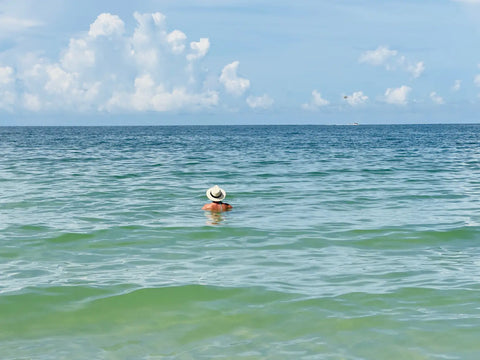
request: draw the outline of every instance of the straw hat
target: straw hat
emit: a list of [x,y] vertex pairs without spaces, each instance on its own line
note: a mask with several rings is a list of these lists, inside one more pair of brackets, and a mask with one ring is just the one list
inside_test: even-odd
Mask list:
[[223,200],[226,196],[226,191],[222,189],[217,185],[214,186],[206,191],[206,194],[207,198],[213,201],[217,201],[218,202]]

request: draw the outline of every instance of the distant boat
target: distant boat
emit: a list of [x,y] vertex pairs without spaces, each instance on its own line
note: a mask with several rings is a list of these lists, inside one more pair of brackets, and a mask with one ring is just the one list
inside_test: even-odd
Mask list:
[[355,122],[353,123],[347,124],[353,126],[357,126],[360,124],[356,122]]

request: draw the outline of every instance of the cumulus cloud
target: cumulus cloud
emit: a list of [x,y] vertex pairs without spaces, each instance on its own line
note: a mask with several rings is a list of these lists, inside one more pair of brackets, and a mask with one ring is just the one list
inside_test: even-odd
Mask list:
[[90,29],[88,35],[95,38],[99,36],[103,36],[122,35],[124,31],[124,23],[117,15],[113,15],[109,13],[104,13],[99,15],[95,21],[90,25]]
[[[119,16],[106,13],[100,14],[89,27],[89,31],[70,40],[57,59],[49,59],[32,55],[20,57],[14,66],[0,65],[0,109],[5,110],[23,109],[34,112],[46,110],[53,111],[97,111],[120,112],[196,110],[219,105],[218,81],[214,84],[207,82],[207,71],[201,68],[199,64],[201,60],[209,51],[210,43],[207,37],[188,43],[186,34],[179,30],[168,31],[165,15],[157,12],[144,14],[134,12],[136,24],[132,32],[127,33],[125,23]],[[221,80],[228,91],[236,95],[243,94],[250,84],[248,80],[236,76],[238,61],[224,67]]]
[[235,96],[241,96],[250,86],[250,82],[248,79],[239,77],[237,74],[237,70],[239,65],[239,61],[234,61],[224,67],[221,73],[219,80],[224,86],[226,91],[231,94]]
[[196,94],[189,93],[185,88],[180,87],[168,92],[162,84],[156,84],[149,74],[135,78],[135,90],[133,93],[127,92],[115,92],[106,105],[106,109],[110,111],[128,110],[141,111],[159,111],[159,112],[176,110],[184,107],[199,108],[218,105],[218,94],[212,91]]
[[82,69],[96,65],[95,64],[95,50],[91,46],[85,39],[70,39],[69,45],[67,49],[64,53],[60,60],[60,62],[63,68],[70,71],[82,71]]
[[184,33],[178,30],[173,31],[167,35],[166,39],[168,44],[170,45],[171,49],[174,54],[180,54],[184,51],[185,47],[185,41],[187,37]]
[[252,96],[247,97],[246,101],[249,107],[253,109],[265,109],[269,108],[273,105],[274,101],[271,97],[266,94],[264,94],[264,95],[256,97]]
[[405,58],[401,58],[403,59],[402,64],[404,65],[404,69],[408,72],[415,78],[416,78],[420,77],[423,72],[424,72],[425,68],[424,62],[421,61],[416,63],[409,63]]
[[425,65],[423,61],[413,62],[405,57],[404,55],[400,55],[397,50],[392,50],[385,46],[380,46],[374,50],[366,51],[360,55],[359,60],[360,63],[364,63],[375,66],[383,66],[388,71],[401,70],[410,73],[414,79],[420,77],[425,70]]
[[210,46],[209,39],[207,38],[201,38],[199,42],[192,42],[190,43],[190,47],[192,51],[188,56],[187,54],[187,59],[191,61],[194,60],[204,57],[208,51]]
[[387,47],[383,46],[379,46],[376,50],[372,50],[364,52],[360,57],[359,60],[361,63],[365,63],[376,66],[384,65],[387,61],[389,59],[396,56],[398,52],[395,50],[391,50]]
[[310,111],[316,110],[321,107],[324,106],[328,105],[330,102],[322,97],[321,92],[320,94],[317,90],[313,90],[312,93],[312,97],[309,103],[302,104],[302,108],[306,110],[312,110]]
[[362,91],[357,91],[356,93],[355,91],[352,95],[348,95],[344,96],[345,101],[350,105],[353,106],[357,106],[363,104],[368,101],[368,96],[364,95]]
[[398,88],[388,88],[385,93],[385,102],[390,103],[388,104],[402,105],[406,105],[407,103],[407,99],[409,92],[410,94],[411,88],[405,85]]
[[[150,13],[142,14],[135,11],[134,17],[137,22],[137,25],[132,36],[126,40],[126,44],[124,46],[129,48],[129,53],[131,58],[137,65],[138,69],[143,69],[144,72],[156,73],[159,67],[168,65],[170,53],[181,54],[179,51],[181,47],[181,35],[176,33],[170,36],[166,30],[166,19],[164,15],[160,13]],[[123,45],[116,43],[117,47],[121,47]]]
[[452,87],[452,91],[456,91],[455,92],[460,90],[461,86],[461,80],[455,80],[454,85]]
[[89,81],[80,73],[67,71],[59,63],[42,63],[36,65],[31,69],[22,75],[24,86],[24,93],[19,97],[24,99],[18,106],[23,105],[26,109],[31,111],[50,110],[78,110],[83,111],[91,109],[98,101],[101,81]]
[[431,100],[436,104],[440,105],[443,104],[444,104],[444,99],[435,92],[431,92],[430,95]]

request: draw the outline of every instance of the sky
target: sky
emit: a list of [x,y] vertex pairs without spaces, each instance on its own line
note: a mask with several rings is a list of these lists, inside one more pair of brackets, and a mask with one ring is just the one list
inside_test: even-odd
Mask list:
[[81,1],[53,0],[0,0],[0,125],[164,125],[199,124],[312,124],[479,123],[480,97],[480,0],[296,0],[144,0],[136,2],[123,0]]

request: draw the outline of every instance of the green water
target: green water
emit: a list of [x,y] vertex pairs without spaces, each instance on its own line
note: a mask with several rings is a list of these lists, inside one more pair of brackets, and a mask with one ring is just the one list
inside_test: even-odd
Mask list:
[[[246,127],[0,128],[0,290],[0,359],[478,359],[480,355],[480,154],[480,125],[317,127],[312,126]],[[235,207],[231,212],[215,215],[199,210],[206,201],[205,190],[217,183],[227,190],[227,200]]]

